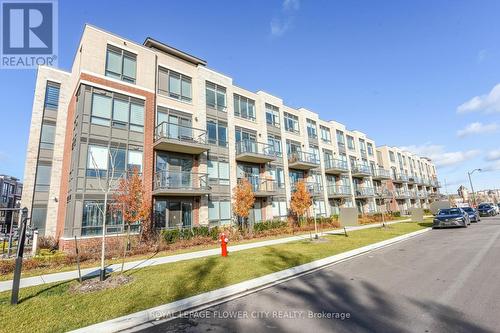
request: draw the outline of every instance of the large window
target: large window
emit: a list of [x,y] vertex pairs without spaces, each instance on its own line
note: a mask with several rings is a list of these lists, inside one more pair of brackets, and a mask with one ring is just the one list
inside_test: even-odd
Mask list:
[[341,150],[345,149],[345,140],[344,133],[342,131],[338,130],[336,130],[336,134],[337,142],[339,150]]
[[54,147],[55,131],[55,125],[44,123],[42,126],[40,142],[40,148],[45,149],[53,149]]
[[106,68],[105,75],[111,77],[119,79],[126,82],[135,83],[136,79],[136,55],[132,53],[110,45],[108,45],[107,49]]
[[143,102],[134,99],[130,99],[125,96],[119,96],[113,97],[107,94],[93,93],[92,96],[91,122],[97,125],[108,126],[112,125],[113,127],[125,129],[129,128],[132,131],[143,132],[144,128],[144,107]]
[[321,136],[321,140],[326,143],[331,143],[331,136],[330,129],[324,126],[322,126],[320,125]]
[[158,93],[173,98],[188,102],[192,101],[192,81],[191,77],[163,68],[159,68],[158,79]]
[[291,132],[295,133],[299,133],[299,126],[298,117],[296,116],[285,112],[284,115],[285,130]]
[[282,148],[281,139],[279,136],[273,135],[268,135],[268,144],[270,145],[270,149],[272,153],[274,153],[278,156],[282,156]]
[[[82,236],[97,235],[101,235],[102,232],[104,205],[103,201],[86,200],[83,205],[82,226],[81,230]],[[123,232],[123,224],[122,211],[118,205],[110,203],[107,209],[106,220],[106,233],[118,233]]]
[[351,136],[347,135],[347,145],[350,150],[355,150],[355,145],[354,138]]
[[208,171],[208,175],[209,183],[211,184],[226,185],[230,185],[229,178],[229,163],[226,161],[221,161],[207,160]]
[[226,88],[207,81],[206,84],[206,104],[208,107],[216,109],[220,111],[226,111]]
[[128,171],[133,171],[134,168],[137,168],[139,172],[142,172],[142,152],[135,150],[128,150],[120,148],[110,148],[102,146],[92,145],[88,145],[87,166],[87,176],[92,177],[106,177],[109,171],[109,175],[110,177],[112,172],[114,177],[121,177]]
[[49,191],[51,175],[51,165],[40,165],[40,163],[37,167],[36,176],[35,187],[35,191],[38,192],[47,192]]
[[223,147],[228,147],[227,134],[227,123],[220,121],[208,119],[207,122],[207,127],[208,143],[213,145],[217,145]]
[[394,163],[396,162],[395,159],[395,155],[393,151],[389,151],[389,153],[390,161]]
[[283,218],[287,217],[288,213],[287,202],[285,199],[279,199],[275,201],[273,199],[272,203],[272,207],[273,217],[278,218]]
[[317,137],[317,131],[316,122],[310,119],[308,119],[306,120],[307,124],[307,129],[308,137],[311,138],[316,139]]
[[369,156],[373,156],[374,154],[373,147],[372,143],[367,143],[367,148],[368,154]]
[[270,104],[266,103],[265,105],[266,111],[266,123],[272,126],[279,128],[280,126],[279,108]]
[[225,224],[229,224],[231,221],[231,203],[229,199],[209,199],[208,203],[209,213],[208,211],[209,222],[212,223],[224,225]]
[[43,207],[33,207],[32,211],[31,222],[31,226],[39,231],[39,235],[44,235],[45,231],[46,220],[47,212],[47,207],[45,206]]
[[256,116],[255,115],[255,101],[252,100],[242,96],[235,94],[234,95],[234,114],[239,117],[250,120],[255,121]]
[[367,151],[366,153],[366,148],[365,141],[363,139],[359,139],[359,143],[360,149],[361,154],[366,155]]
[[60,92],[60,88],[59,84],[51,82],[47,82],[45,96],[45,100],[44,105],[46,109],[54,110],[58,110],[58,105]]

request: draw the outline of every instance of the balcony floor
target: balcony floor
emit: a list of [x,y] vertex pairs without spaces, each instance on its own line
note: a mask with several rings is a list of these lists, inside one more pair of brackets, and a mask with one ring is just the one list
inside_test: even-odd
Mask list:
[[319,164],[312,163],[306,162],[296,161],[294,162],[289,162],[288,167],[292,169],[303,170],[309,170],[314,169],[319,167]]
[[185,141],[181,141],[173,139],[160,138],[155,141],[154,145],[154,149],[159,150],[175,152],[190,154],[194,154],[198,155],[209,150],[209,145],[202,143]]
[[261,164],[271,162],[276,160],[276,157],[263,154],[255,153],[251,153],[245,152],[247,153],[243,153],[237,154],[235,159],[238,161],[244,162],[255,163]]
[[157,189],[153,190],[153,195],[164,196],[200,196],[207,195],[211,193],[211,189],[207,188],[200,189],[200,188],[196,189],[184,188],[160,188],[162,189]]

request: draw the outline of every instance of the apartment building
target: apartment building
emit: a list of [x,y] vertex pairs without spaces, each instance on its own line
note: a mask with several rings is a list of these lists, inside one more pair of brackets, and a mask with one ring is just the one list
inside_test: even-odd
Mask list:
[[[337,213],[340,207],[358,207],[359,212],[375,212],[383,206],[376,192],[391,181],[390,163],[385,161],[373,141],[362,132],[349,130],[341,123],[321,120],[316,113],[303,108],[295,109],[284,104],[282,99],[262,91],[251,92],[233,84],[232,78],[209,69],[205,61],[148,37],[143,44],[139,44],[86,24],[71,70],[67,72],[42,66],[38,71],[25,173],[25,191],[22,204],[30,208],[33,223],[45,234],[59,237],[64,241],[76,236],[91,237],[102,233],[103,192],[99,182],[112,172],[116,178],[136,168],[142,173],[147,193],[152,199],[153,218],[156,228],[172,228],[231,223],[232,218],[231,203],[234,187],[245,177],[252,184],[256,200],[249,219],[256,221],[287,217],[290,198],[297,181],[304,180],[315,201],[310,213],[321,217]],[[108,232],[123,232],[123,223],[118,213],[109,213],[107,220]],[[412,157],[421,163],[432,165],[430,161]],[[437,185],[428,190],[437,191]]]
[[11,223],[18,218],[18,212],[11,209],[20,207],[20,202],[23,188],[23,184],[15,177],[10,176],[6,175],[0,175],[0,233],[4,233],[9,231]]

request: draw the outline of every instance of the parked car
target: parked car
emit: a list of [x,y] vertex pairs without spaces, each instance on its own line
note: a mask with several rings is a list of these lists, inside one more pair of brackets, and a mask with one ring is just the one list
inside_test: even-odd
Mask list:
[[493,205],[487,203],[483,203],[478,206],[478,211],[480,216],[494,216],[497,214],[496,210],[493,206]]
[[480,221],[480,217],[478,211],[475,209],[471,207],[465,207],[461,208],[469,215],[469,217],[470,222],[478,222]]
[[433,221],[433,228],[454,227],[467,227],[470,223],[469,215],[461,208],[447,208],[443,209],[440,209],[435,217]]

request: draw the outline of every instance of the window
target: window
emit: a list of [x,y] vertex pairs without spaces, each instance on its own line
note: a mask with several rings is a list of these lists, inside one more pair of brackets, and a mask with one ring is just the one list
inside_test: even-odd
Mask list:
[[280,126],[279,108],[270,104],[266,103],[265,105],[266,111],[266,123],[272,126],[279,128]]
[[51,175],[51,166],[49,165],[39,165],[38,164],[36,173],[35,190],[37,192],[47,192],[49,191]]
[[344,133],[342,131],[336,130],[336,134],[337,142],[339,150],[344,150],[345,148],[345,144]]
[[308,137],[311,138],[316,139],[317,137],[317,133],[316,122],[310,119],[308,119],[306,120],[307,124],[307,129]]
[[106,177],[108,170],[111,171],[114,169],[114,177],[120,177],[124,174],[126,170],[132,171],[136,166],[139,172],[142,172],[142,152],[129,150],[127,159],[127,150],[120,148],[111,148],[100,146],[90,145],[88,146],[87,165],[87,177]]
[[314,160],[319,162],[319,151],[318,147],[314,145],[310,145],[309,148],[309,152],[314,155]]
[[326,216],[326,209],[325,202],[323,201],[314,200],[314,210],[316,217],[322,216]]
[[60,92],[60,88],[59,84],[54,83],[50,82],[47,82],[45,96],[45,100],[44,105],[46,109],[54,110],[58,110],[58,105]]
[[255,121],[256,116],[255,115],[255,101],[252,100],[242,96],[235,94],[234,95],[234,114],[239,117],[250,120]]
[[[239,127],[235,127],[235,141],[238,142],[256,142],[256,133],[243,129]],[[249,149],[255,148],[257,147],[249,147]]]
[[374,155],[373,146],[371,143],[367,143],[367,147],[368,153],[369,156],[373,156]]
[[321,140],[326,143],[331,143],[331,136],[330,129],[324,126],[322,126],[320,125],[321,136]]
[[207,127],[208,143],[214,145],[218,145],[222,147],[227,147],[228,143],[227,142],[227,123],[215,120],[208,119],[207,122]]
[[105,75],[111,77],[121,80],[126,82],[135,83],[136,77],[136,55],[132,53],[110,45],[108,45],[107,49],[106,68]]
[[192,81],[191,77],[163,68],[159,68],[158,77],[158,93],[169,97],[184,101],[191,102],[192,100]]
[[389,153],[390,161],[394,163],[396,162],[395,159],[395,155],[393,151],[389,151]]
[[275,153],[278,156],[282,156],[282,151],[281,138],[278,136],[272,135],[268,135],[268,143],[270,146],[271,153]]
[[230,184],[229,179],[229,162],[208,160],[207,162],[208,170],[208,178],[210,184],[229,185]]
[[[101,201],[85,200],[83,205],[82,224],[82,228],[81,230],[82,236],[94,235],[98,235],[102,234],[104,203]],[[118,204],[111,203],[107,210],[106,219],[106,233],[118,233],[123,231],[123,220],[121,212],[121,209],[109,209]]]
[[362,155],[366,155],[367,151],[366,153],[366,148],[365,141],[363,139],[359,139],[359,141],[360,151]]
[[43,235],[44,233],[46,222],[47,211],[47,207],[46,206],[44,207],[33,207],[32,212],[31,221],[31,225],[36,229],[39,231],[39,235]]
[[299,128],[298,117],[296,116],[285,112],[284,114],[285,130],[295,133],[299,133]]
[[276,201],[272,201],[272,207],[273,217],[278,217],[282,218],[287,217],[288,214],[287,201],[283,199],[279,199]]
[[231,204],[229,199],[209,199],[208,205],[209,211],[209,220],[211,223],[216,222],[223,224],[229,224],[231,221]]
[[283,188],[285,187],[284,178],[284,170],[281,168],[272,167],[268,170],[269,172],[270,178],[275,181],[276,181],[278,188]]
[[45,149],[53,149],[54,147],[55,130],[55,126],[51,124],[48,124],[44,123],[43,125],[42,123],[41,135],[40,144],[40,148]]
[[210,82],[206,82],[206,106],[216,109],[220,111],[226,111],[226,88],[215,84]]
[[92,95],[92,99],[91,122],[96,125],[109,126],[111,122],[113,127],[125,129],[129,127],[131,131],[143,132],[144,128],[144,105],[139,102],[130,101],[127,97],[116,97],[114,98],[106,94],[94,93]]
[[350,150],[355,150],[355,146],[354,139],[352,136],[347,135],[347,145]]

